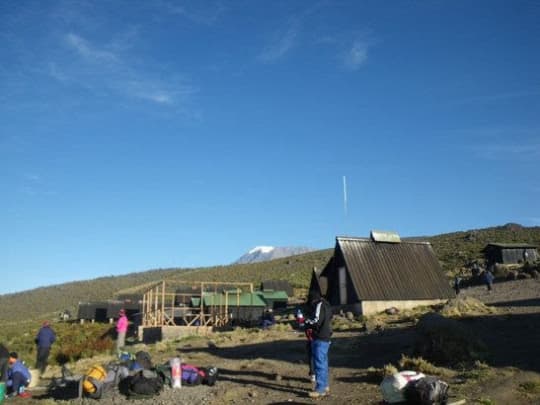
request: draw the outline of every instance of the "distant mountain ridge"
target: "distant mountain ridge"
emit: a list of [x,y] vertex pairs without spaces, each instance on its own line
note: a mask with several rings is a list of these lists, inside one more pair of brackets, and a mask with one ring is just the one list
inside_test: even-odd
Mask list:
[[[234,264],[200,268],[181,268],[155,269],[123,275],[102,277],[43,287],[16,293],[0,295],[0,322],[13,321],[14,307],[19,318],[37,320],[52,319],[61,311],[67,309],[76,314],[79,301],[97,301],[110,299],[120,292],[125,293],[138,292],[160,281],[210,281],[251,282],[256,285],[267,279],[288,280],[294,288],[308,289],[314,268],[322,269],[333,255],[333,237],[329,236],[329,248],[275,260],[242,264]],[[504,225],[478,229],[474,229],[430,236],[416,237],[412,239],[430,242],[444,272],[452,280],[455,273],[472,261],[483,258],[483,250],[487,243],[527,243],[540,246],[540,226],[527,227],[512,222]]]
[[315,250],[307,247],[283,247],[261,246],[257,246],[249,251],[249,252],[243,255],[237,260],[232,264],[244,264],[260,262],[293,256],[301,254],[308,253]]

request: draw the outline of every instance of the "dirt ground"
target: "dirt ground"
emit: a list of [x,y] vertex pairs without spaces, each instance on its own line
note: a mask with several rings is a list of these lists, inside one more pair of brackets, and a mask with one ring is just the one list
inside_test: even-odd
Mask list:
[[[219,370],[218,382],[213,388],[204,385],[177,389],[165,388],[160,395],[150,399],[129,401],[140,404],[168,405],[177,404],[309,404],[315,402],[334,404],[382,404],[382,399],[379,388],[380,381],[374,381],[368,372],[369,367],[380,368],[389,363],[396,364],[403,353],[409,354],[416,334],[413,322],[393,322],[373,331],[361,329],[335,332],[330,351],[331,394],[320,400],[312,400],[306,395],[311,389],[305,355],[305,340],[303,334],[290,329],[261,331],[257,329],[219,333],[209,338],[198,338],[183,340],[175,344],[159,343],[146,348],[152,355],[155,362],[161,362],[178,355],[186,362],[203,366],[216,366]],[[443,379],[450,384],[451,402],[464,399],[471,404],[540,404],[540,291],[540,281],[530,279],[495,284],[492,292],[488,293],[484,287],[473,287],[463,290],[460,295],[474,297],[498,309],[495,314],[463,318],[458,320],[487,344],[490,356],[485,367],[476,371],[448,370]],[[62,403],[97,404],[93,399],[55,400],[38,388],[34,390],[32,399],[10,399],[8,403]],[[104,405],[128,403],[126,397],[112,392],[98,402]],[[77,367],[85,368],[88,362]],[[51,369],[50,375],[59,371]]]

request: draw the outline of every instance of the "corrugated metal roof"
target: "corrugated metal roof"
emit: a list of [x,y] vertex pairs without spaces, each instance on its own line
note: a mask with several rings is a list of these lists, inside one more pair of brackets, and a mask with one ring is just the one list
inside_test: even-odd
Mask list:
[[[236,294],[228,294],[228,306],[261,306],[263,307],[267,305],[262,298],[262,297],[255,293],[242,293],[238,295]],[[204,296],[204,306],[225,305],[226,299],[224,294],[216,294],[210,293]]]
[[501,248],[510,249],[531,248],[537,248],[537,246],[535,245],[524,243],[490,243],[485,247],[487,248],[491,246]]
[[338,237],[336,241],[336,249],[340,248],[353,284],[360,300],[403,300],[444,299],[451,298],[455,296],[442,270],[429,242],[378,243],[368,239],[360,238]]
[[288,296],[286,292],[282,291],[265,290],[263,291],[257,291],[256,294],[260,295],[263,299],[280,300],[287,300]]

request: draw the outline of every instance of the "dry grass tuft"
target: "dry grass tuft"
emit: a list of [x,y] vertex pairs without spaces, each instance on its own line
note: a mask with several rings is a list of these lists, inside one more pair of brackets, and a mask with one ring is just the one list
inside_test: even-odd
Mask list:
[[488,355],[488,351],[487,347],[478,337],[474,335],[456,320],[448,318],[436,313],[430,313],[423,316],[417,325],[419,336],[415,344],[415,348],[414,352],[418,355],[438,365],[452,366],[461,365],[463,366],[472,364],[477,360],[484,360]]
[[448,369],[437,367],[421,357],[410,357],[403,355],[398,363],[399,367],[404,370],[411,370],[424,373],[424,374],[442,376],[449,376],[450,372]]
[[487,306],[480,301],[474,298],[470,297],[460,298],[455,299],[451,300],[441,309],[440,313],[447,317],[458,317],[476,315],[496,314],[498,312],[495,308]]

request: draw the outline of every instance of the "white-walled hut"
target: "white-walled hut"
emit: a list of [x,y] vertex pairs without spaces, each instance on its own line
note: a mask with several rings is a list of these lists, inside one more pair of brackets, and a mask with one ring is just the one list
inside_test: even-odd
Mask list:
[[322,270],[313,272],[310,289],[318,289],[331,305],[360,314],[367,315],[383,311],[390,308],[406,309],[424,305],[433,305],[445,302],[449,299],[455,298],[455,294],[446,278],[429,242],[404,241],[395,233],[372,231],[370,238],[345,237],[337,237],[333,256]]

